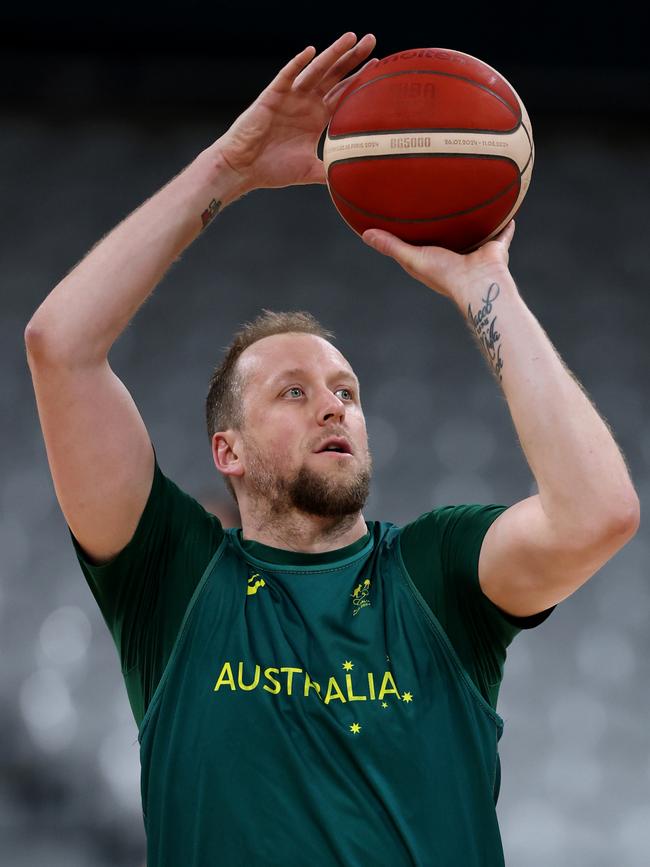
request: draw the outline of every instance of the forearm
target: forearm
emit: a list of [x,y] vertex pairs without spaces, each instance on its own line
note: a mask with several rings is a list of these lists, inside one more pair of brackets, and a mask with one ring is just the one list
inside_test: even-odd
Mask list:
[[221,209],[244,193],[238,178],[219,157],[218,142],[197,156],[195,160],[113,229],[51,291],[32,317],[26,331],[27,347],[36,354],[82,364],[105,358],[113,344],[172,264]]
[[623,457],[607,425],[566,367],[539,323],[522,299],[509,272],[496,271],[475,281],[459,295],[457,302],[504,392],[521,445],[537,483],[543,510],[562,532],[588,534],[592,531],[623,523],[639,504]]

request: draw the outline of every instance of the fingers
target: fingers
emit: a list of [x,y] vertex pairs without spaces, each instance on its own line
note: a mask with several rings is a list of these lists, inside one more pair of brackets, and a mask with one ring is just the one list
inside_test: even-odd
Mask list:
[[372,34],[367,34],[358,43],[356,36],[352,31],[344,34],[314,59],[297,77],[294,81],[294,86],[303,90],[308,90],[316,87],[327,76],[326,90],[333,83],[332,70],[338,66],[337,76],[341,77],[363,60],[374,48],[376,41]]
[[422,247],[408,244],[390,233],[377,229],[369,229],[362,234],[362,240],[379,252],[395,259],[404,267],[412,271],[418,271],[421,264],[422,254]]
[[284,91],[289,90],[292,86],[296,77],[300,72],[314,57],[316,53],[314,46],[309,46],[304,49],[285,65],[270,83],[269,87]]
[[340,81],[327,92],[323,98],[323,103],[327,105],[335,102],[344,89],[355,79],[359,76],[369,67],[373,66],[379,62],[379,58],[372,58],[354,74]]
[[[341,79],[362,62],[374,49],[376,45],[376,39],[373,34],[366,34],[354,47],[349,50],[335,63],[330,68],[321,79],[318,83],[319,90],[323,93],[328,93],[337,83],[341,83]],[[370,64],[378,62],[378,58],[374,58],[364,65],[363,69]]]

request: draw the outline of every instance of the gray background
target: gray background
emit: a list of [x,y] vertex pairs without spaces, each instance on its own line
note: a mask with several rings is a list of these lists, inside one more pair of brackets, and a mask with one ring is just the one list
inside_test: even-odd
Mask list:
[[[136,726],[130,712],[114,646],[78,566],[52,487],[23,345],[24,325],[45,296],[97,240],[218,136],[292,54],[311,41],[320,48],[353,23],[315,37],[313,30],[279,31],[271,53],[249,44],[247,57],[215,58],[203,50],[176,55],[170,30],[145,60],[128,44],[119,63],[87,22],[96,54],[75,43],[75,29],[56,21],[66,38],[37,75],[26,70],[41,49],[28,45],[27,35],[44,37],[52,23],[45,15],[36,31],[15,11],[12,50],[2,62],[22,71],[5,91],[0,122],[1,250],[0,395],[4,437],[0,458],[0,732],[0,863],[22,865],[142,865],[144,858]],[[538,57],[517,56],[499,44],[489,51],[476,34],[466,44],[451,27],[436,40],[406,31],[400,34],[363,22],[381,40],[375,56],[423,43],[451,46],[479,55],[508,75],[529,108],[538,152],[531,187],[520,213],[509,262],[522,296],[612,429],[628,461],[642,504],[642,527],[634,539],[539,628],[519,634],[510,647],[498,710],[507,723],[500,747],[503,777],[498,809],[507,863],[513,867],[638,867],[646,863],[650,846],[649,654],[650,590],[647,572],[650,538],[643,513],[650,494],[650,403],[647,389],[649,285],[647,214],[650,167],[645,67],[620,55],[603,64],[601,53],[561,56],[547,75]],[[404,523],[440,504],[470,502],[513,504],[536,490],[502,395],[456,308],[360,242],[335,211],[324,186],[253,192],[224,211],[172,269],[117,342],[109,361],[133,395],[153,439],[164,473],[228,520],[226,491],[212,463],[202,410],[209,377],[235,329],[265,308],[309,310],[337,335],[337,344],[359,375],[376,473],[364,517]],[[568,84],[560,98],[553,82],[560,78]]]

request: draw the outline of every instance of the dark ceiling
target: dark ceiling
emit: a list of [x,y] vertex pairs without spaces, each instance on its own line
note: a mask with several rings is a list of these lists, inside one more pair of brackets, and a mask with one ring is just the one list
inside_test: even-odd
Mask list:
[[499,70],[517,89],[532,113],[578,120],[586,115],[612,119],[626,115],[631,123],[646,123],[650,115],[650,54],[641,27],[622,5],[572,11],[570,5],[449,4],[443,8],[433,2],[389,5],[355,4],[347,14],[342,4],[268,4],[188,2],[184,3],[118,2],[99,8],[67,3],[62,7],[37,1],[0,11],[0,71],[4,84],[0,99],[5,109],[48,112],[62,116],[82,112],[143,113],[149,116],[173,111],[193,115],[218,106],[231,110],[244,107],[291,56],[310,43],[321,49],[347,30],[375,33],[377,40],[376,57],[413,47],[447,47],[475,55]]

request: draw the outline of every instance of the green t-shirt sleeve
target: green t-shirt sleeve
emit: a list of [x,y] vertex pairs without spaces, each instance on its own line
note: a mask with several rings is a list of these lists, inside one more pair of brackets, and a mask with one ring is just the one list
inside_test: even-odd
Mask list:
[[205,510],[200,503],[183,491],[161,471],[154,449],[155,466],[151,490],[133,537],[113,559],[103,565],[92,565],[68,525],[74,549],[82,571],[116,645],[134,717],[139,725],[171,654],[187,607],[206,568],[225,535],[218,518]]
[[444,630],[465,669],[486,699],[495,709],[508,646],[521,630],[535,627],[547,619],[556,606],[528,617],[517,617],[500,609],[483,592],[478,579],[478,562],[483,539],[491,523],[509,507],[502,505],[485,505],[471,504],[436,508],[401,528],[400,541],[402,557],[410,577]]

